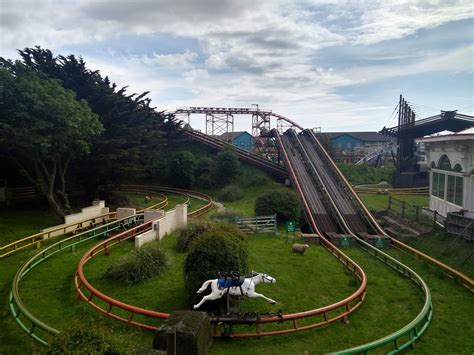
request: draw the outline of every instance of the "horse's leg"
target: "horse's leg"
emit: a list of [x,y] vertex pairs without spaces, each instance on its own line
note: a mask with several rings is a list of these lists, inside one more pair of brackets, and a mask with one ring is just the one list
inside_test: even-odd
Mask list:
[[278,303],[274,300],[254,291],[255,292],[250,292],[246,295],[250,298],[262,298],[269,302],[273,304],[274,304]]
[[193,306],[193,309],[197,309],[198,308],[205,302],[209,300],[215,300],[220,298],[223,296],[224,292],[222,291],[214,292],[213,290],[213,292],[203,297],[201,301],[197,304]]
[[213,281],[214,280],[208,280],[204,282],[201,287],[196,293],[199,293],[197,294],[204,292],[204,290],[208,287],[209,283]]

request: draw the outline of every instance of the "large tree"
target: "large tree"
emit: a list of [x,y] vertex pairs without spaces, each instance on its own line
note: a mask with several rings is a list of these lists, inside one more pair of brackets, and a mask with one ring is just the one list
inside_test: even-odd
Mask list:
[[24,64],[35,71],[43,73],[49,77],[61,80],[64,87],[73,90],[77,95],[78,99],[86,100],[94,113],[98,114],[99,118],[105,129],[104,133],[94,139],[91,155],[82,164],[75,167],[76,175],[83,177],[83,181],[88,183],[90,188],[94,189],[97,185],[129,180],[135,181],[150,174],[151,166],[163,158],[163,151],[166,144],[166,135],[174,133],[176,123],[173,114],[157,111],[154,107],[150,106],[151,100],[147,97],[148,91],[141,94],[126,94],[126,87],[119,88],[106,77],[102,77],[99,72],[88,69],[84,60],[73,55],[55,57],[49,49],[35,48],[27,48],[19,52]]
[[21,63],[2,60],[0,64],[0,153],[15,163],[21,172],[47,199],[53,210],[60,216],[70,213],[71,209],[66,191],[66,173],[71,161],[82,157],[90,152],[92,138],[100,134],[103,130],[102,124],[84,100],[78,101],[74,92],[64,88],[58,80],[47,78]]

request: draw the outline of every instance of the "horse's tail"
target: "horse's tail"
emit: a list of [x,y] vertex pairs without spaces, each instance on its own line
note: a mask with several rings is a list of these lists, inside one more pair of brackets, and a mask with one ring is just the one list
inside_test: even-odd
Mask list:
[[205,289],[206,291],[206,289],[213,280],[208,280],[204,282],[201,287],[197,292],[198,293],[202,293]]

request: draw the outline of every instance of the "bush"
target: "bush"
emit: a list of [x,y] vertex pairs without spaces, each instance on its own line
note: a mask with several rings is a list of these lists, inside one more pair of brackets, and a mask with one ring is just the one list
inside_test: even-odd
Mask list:
[[48,347],[47,354],[110,354],[120,354],[115,344],[109,340],[104,331],[104,328],[100,328],[90,324],[86,325],[76,324],[55,336]]
[[183,151],[176,154],[172,160],[170,165],[169,178],[169,182],[178,187],[184,188],[188,188],[194,184],[195,174],[197,166],[197,162],[195,156],[191,152],[187,151]]
[[113,264],[106,270],[105,277],[113,280],[122,282],[131,285],[135,285],[159,274],[164,268],[166,266],[167,260],[166,254],[161,250],[157,242],[153,242],[137,250],[135,250],[130,254],[123,257]]
[[215,160],[207,156],[203,156],[198,159],[197,163],[197,167],[195,173],[196,181],[196,185],[206,188],[210,188],[214,185],[213,176],[215,169]]
[[243,192],[238,186],[234,184],[230,184],[222,189],[220,192],[218,197],[219,201],[231,202],[236,201],[242,198],[243,196]]
[[217,184],[226,184],[235,181],[240,171],[240,164],[237,156],[232,147],[227,147],[217,154],[217,158],[215,170],[215,176]]
[[[187,299],[190,305],[197,303],[203,296],[195,293],[201,286],[203,282],[209,279],[216,279],[218,271],[229,271],[231,270],[240,271],[242,274],[246,272],[248,263],[247,240],[245,236],[239,229],[232,225],[225,223],[220,223],[215,225],[208,231],[204,233],[191,244],[191,248],[184,265],[185,283]],[[212,307],[212,302],[207,306]]]
[[177,237],[176,250],[179,252],[185,252],[189,251],[189,249],[191,242],[198,238],[198,237],[211,228],[210,222],[204,220],[198,221],[193,221],[189,223],[186,227],[180,230]]
[[278,190],[274,191],[270,191],[258,197],[255,202],[255,213],[257,216],[277,214],[277,218],[280,222],[289,220],[296,221],[298,220],[301,211],[300,202],[296,194],[290,190]]

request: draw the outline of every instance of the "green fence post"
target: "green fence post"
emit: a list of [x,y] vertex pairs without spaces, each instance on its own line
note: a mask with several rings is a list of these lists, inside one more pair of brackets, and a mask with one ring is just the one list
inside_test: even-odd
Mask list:
[[419,219],[419,207],[417,204],[415,207],[415,220],[418,221]]
[[392,198],[389,194],[388,205],[388,210],[392,209],[391,208]]
[[405,214],[405,201],[402,201],[402,215],[404,218]]

